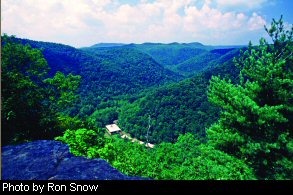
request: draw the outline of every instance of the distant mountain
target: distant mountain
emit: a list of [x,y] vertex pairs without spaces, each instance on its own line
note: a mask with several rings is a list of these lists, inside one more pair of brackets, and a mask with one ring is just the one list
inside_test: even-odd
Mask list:
[[101,48],[114,47],[118,47],[126,45],[127,44],[119,43],[100,43],[96,44],[90,47],[93,48]]
[[[160,43],[153,43],[133,44],[123,45],[120,47],[127,48],[134,48],[149,55],[157,62],[167,68],[186,77],[190,77],[203,70],[207,68],[215,65],[220,64],[234,57],[233,55],[229,58],[227,57],[221,58],[228,53],[234,50],[238,50],[244,46],[216,46],[204,45],[198,42],[186,43],[180,43],[174,42],[166,44]],[[97,54],[105,51],[114,49],[116,47],[90,47],[86,48],[82,48],[86,51],[93,52]]]
[[188,45],[177,43],[173,43],[169,44],[151,44],[153,45],[147,44],[138,44],[134,45],[134,47],[141,51],[146,53],[152,57],[159,63],[166,67],[167,66],[172,66],[185,61],[197,55],[199,55],[205,52],[206,52],[206,50],[202,48],[194,47]]
[[[136,49],[149,55],[156,61],[165,67],[172,66],[185,61],[202,53],[206,52],[206,49],[203,49],[204,47],[198,45],[203,45],[197,42],[196,47],[191,46],[187,44],[182,44],[174,42],[169,44],[155,43],[132,44],[122,46],[125,48],[131,48]],[[91,47],[87,47],[89,48],[83,48],[83,50],[92,52],[97,53],[101,52],[105,50],[111,50],[115,48],[111,47],[105,48]]]
[[120,47],[124,46],[129,47],[135,47],[147,49],[148,47],[165,46],[174,46],[189,47],[201,49],[208,50],[208,51],[216,49],[225,49],[242,48],[247,46],[245,45],[205,45],[199,42],[183,43],[174,42],[170,43],[158,43],[150,42],[146,42],[141,44],[130,43],[132,44],[120,43],[98,43],[88,47],[84,47],[80,49],[99,48],[103,48]]
[[[28,40],[18,39],[24,44],[29,44],[33,47],[41,49],[51,69],[49,76],[53,76],[58,70],[66,74],[72,73],[81,75],[82,80],[78,92],[81,97],[81,102],[70,112],[75,115],[92,120],[101,127],[106,123],[113,122],[118,116],[121,127],[139,139],[144,140],[149,115],[151,116],[152,124],[150,137],[155,144],[163,141],[174,142],[179,134],[190,132],[198,134],[201,138],[204,134],[204,129],[214,122],[217,118],[218,110],[207,101],[206,90],[212,75],[222,75],[233,79],[239,72],[232,63],[232,59],[239,54],[239,48],[216,48],[212,49],[199,43],[184,44],[180,43],[163,44],[159,43],[129,44],[117,47],[93,47],[78,49],[66,45]],[[182,80],[187,77],[192,78]]]
[[30,40],[19,39],[24,44],[29,43],[32,47],[42,49],[51,69],[50,76],[53,76],[58,70],[67,74],[71,73],[81,75],[82,78],[79,90],[81,97],[81,102],[73,112],[79,112],[81,116],[89,116],[103,104],[103,109],[107,104],[104,103],[116,99],[120,96],[140,94],[143,91],[170,83],[179,81],[185,78],[182,75],[186,77],[190,77],[201,71],[224,63],[232,59],[237,53],[238,49],[211,49],[195,48],[203,45],[199,43],[192,43],[189,45],[178,43],[164,44],[156,43],[134,44],[111,47],[107,44],[109,47],[92,47],[80,49],[60,44],[34,41]]
[[201,43],[197,42],[193,42],[191,43],[183,43],[183,45],[186,45],[198,48],[208,47],[204,45]]
[[235,57],[239,54],[240,49],[236,48],[232,48],[228,49],[218,49],[212,50],[196,56],[185,61],[179,64],[178,64],[171,69],[172,70],[181,74],[188,77],[192,77],[194,75],[199,72],[222,64],[229,61]]
[[207,47],[211,47],[212,51],[214,49],[228,49],[239,48],[237,49],[241,48],[245,48],[248,46],[246,45],[219,45],[217,46],[209,46]]
[[24,44],[29,44],[33,47],[42,49],[45,57],[51,69],[50,76],[54,75],[56,71],[60,71],[66,74],[70,73],[79,74],[82,78],[79,90],[79,92],[82,97],[81,107],[87,107],[85,114],[91,114],[100,103],[114,98],[117,96],[134,94],[151,87],[157,87],[166,83],[175,82],[183,79],[183,77],[163,67],[148,55],[133,48],[127,48],[119,47],[97,53],[90,52],[60,44],[50,43],[19,39]]

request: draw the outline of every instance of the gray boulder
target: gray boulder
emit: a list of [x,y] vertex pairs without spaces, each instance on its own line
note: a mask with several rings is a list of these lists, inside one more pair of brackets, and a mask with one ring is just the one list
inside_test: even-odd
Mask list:
[[14,146],[8,146],[2,147],[2,179],[7,180],[141,180],[141,177],[133,177],[123,174],[108,164],[105,160],[99,159],[88,159],[84,157],[76,157],[70,153],[67,145],[57,141],[49,140],[39,140],[41,141],[36,141]]

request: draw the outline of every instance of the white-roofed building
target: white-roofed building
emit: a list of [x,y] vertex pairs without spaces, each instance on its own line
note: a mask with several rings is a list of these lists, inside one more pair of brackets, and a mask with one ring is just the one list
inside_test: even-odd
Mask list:
[[121,133],[121,129],[115,124],[109,124],[111,125],[106,125],[106,128],[110,135],[114,134],[118,134]]

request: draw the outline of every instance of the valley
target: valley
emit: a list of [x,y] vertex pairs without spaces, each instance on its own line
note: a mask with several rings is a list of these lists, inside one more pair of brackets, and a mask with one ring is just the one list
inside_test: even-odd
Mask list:
[[[270,29],[265,28],[268,36],[273,37],[273,44],[262,39],[258,45],[238,46],[210,46],[198,42],[186,43],[150,43],[134,44],[112,43],[99,43],[89,47],[76,48],[66,45],[18,38],[4,34],[1,38],[2,46],[1,65],[1,91],[2,111],[1,115],[2,143],[6,152],[6,167],[9,167],[9,151],[20,151],[14,158],[22,158],[20,147],[29,147],[27,155],[31,155],[34,144],[41,145],[36,151],[53,150],[55,145],[60,146],[73,162],[86,164],[97,163],[107,167],[109,178],[134,179],[198,180],[221,179],[245,180],[258,179],[292,179],[292,63],[292,31],[285,31],[281,18],[278,22],[273,20]],[[124,135],[105,136],[105,126],[114,123],[120,127]],[[7,172],[7,178],[22,179],[21,173],[15,177]],[[88,178],[97,178],[88,172]],[[95,169],[101,179],[100,169]],[[70,154],[83,158],[73,158]],[[107,163],[118,170],[111,169]],[[19,167],[24,166],[19,160]],[[49,140],[43,142],[35,140]]]

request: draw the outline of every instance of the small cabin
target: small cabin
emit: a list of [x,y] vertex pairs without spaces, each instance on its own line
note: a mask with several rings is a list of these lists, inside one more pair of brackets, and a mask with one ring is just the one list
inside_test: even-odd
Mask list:
[[121,133],[121,129],[115,124],[109,124],[111,125],[106,125],[107,132],[111,135],[116,134],[120,134]]

